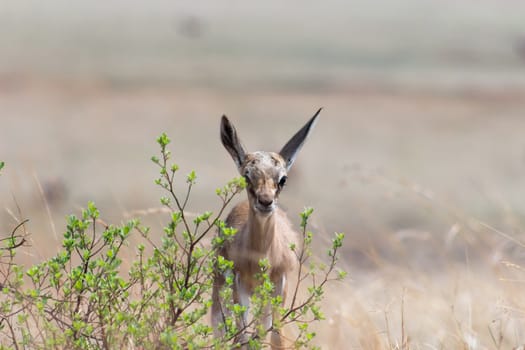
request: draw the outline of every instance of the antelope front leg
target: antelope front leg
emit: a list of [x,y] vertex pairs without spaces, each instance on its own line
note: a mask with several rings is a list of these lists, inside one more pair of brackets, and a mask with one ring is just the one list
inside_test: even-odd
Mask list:
[[214,278],[213,288],[212,293],[212,308],[211,313],[212,321],[212,325],[214,329],[214,338],[223,338],[226,332],[225,326],[225,322],[226,318],[231,317],[231,311],[224,305],[226,305],[225,301],[221,298],[220,293],[224,286],[225,282],[225,278],[231,275],[231,271],[223,274],[217,272]]
[[250,297],[251,293],[242,281],[238,273],[235,278],[234,302],[246,308],[245,309],[242,314],[239,320],[237,325],[240,333],[236,340],[238,342],[245,345],[242,346],[242,349],[248,349],[248,336],[247,332],[249,309],[250,301]]
[[[282,299],[282,304],[283,306],[286,298],[286,276],[282,274],[273,279],[274,287],[274,297],[281,295]],[[284,339],[282,335],[282,330],[278,328],[274,328],[271,332],[271,346],[273,350],[284,349],[285,347]],[[278,320],[280,316],[277,308],[272,314],[271,305],[268,305],[267,309],[267,313],[265,317],[265,325],[266,329],[270,329],[274,324],[273,320]]]

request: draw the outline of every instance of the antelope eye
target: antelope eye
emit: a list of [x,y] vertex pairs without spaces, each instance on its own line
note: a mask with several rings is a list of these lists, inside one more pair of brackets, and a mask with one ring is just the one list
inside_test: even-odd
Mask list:
[[279,188],[285,187],[283,186],[285,185],[287,180],[287,176],[282,176],[280,179],[278,184]]

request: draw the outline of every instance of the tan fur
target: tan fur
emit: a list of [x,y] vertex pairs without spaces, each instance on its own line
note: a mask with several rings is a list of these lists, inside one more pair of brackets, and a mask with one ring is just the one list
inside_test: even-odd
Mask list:
[[[297,264],[297,259],[294,253],[290,248],[290,244],[298,245],[297,234],[293,229],[285,213],[279,208],[271,215],[267,218],[259,220],[255,219],[256,214],[250,208],[249,201],[244,201],[233,208],[226,220],[226,225],[237,229],[238,231],[234,240],[229,244],[220,252],[225,258],[234,262],[235,271],[245,276],[247,280],[252,280],[254,275],[260,271],[259,260],[266,257],[270,263],[271,267],[270,273],[287,273],[293,270]],[[249,284],[253,287],[253,281]],[[250,215],[253,219],[250,221]]]

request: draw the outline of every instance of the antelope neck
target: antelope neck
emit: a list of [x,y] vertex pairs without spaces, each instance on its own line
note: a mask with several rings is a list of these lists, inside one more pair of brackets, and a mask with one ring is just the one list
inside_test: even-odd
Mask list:
[[249,215],[248,224],[248,228],[250,231],[250,239],[249,246],[251,251],[262,253],[266,253],[269,249],[272,243],[275,233],[275,211],[271,213],[263,215],[257,212],[252,208],[250,208]]

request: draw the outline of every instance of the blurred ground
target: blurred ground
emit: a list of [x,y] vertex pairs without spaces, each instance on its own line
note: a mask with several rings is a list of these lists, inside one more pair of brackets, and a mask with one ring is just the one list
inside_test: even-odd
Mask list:
[[[29,219],[36,253],[27,259],[34,262],[55,252],[66,215],[93,199],[108,221],[119,221],[130,211],[158,206],[159,192],[152,183],[157,171],[148,159],[158,151],[154,140],[163,130],[172,138],[173,153],[184,174],[195,168],[199,177],[191,211],[215,209],[214,190],[236,175],[234,164],[220,144],[218,134],[219,118],[223,113],[232,118],[247,148],[277,150],[320,106],[324,107],[320,121],[298,158],[282,201],[293,217],[305,206],[316,207],[314,226],[322,243],[335,231],[347,232],[344,263],[351,277],[327,298],[329,320],[321,329],[318,340],[328,348],[355,348],[402,347],[403,333],[414,348],[508,348],[525,343],[525,301],[518,290],[523,280],[523,247],[525,144],[522,134],[525,127],[525,5],[518,2],[391,1],[269,2],[255,6],[238,1],[216,2],[127,1],[72,3],[64,0],[45,3],[34,1],[5,1],[0,10],[0,159],[7,163],[0,180],[0,205],[7,210],[0,215],[0,229],[6,233],[15,225],[10,213]],[[38,184],[50,206],[50,221]]]

